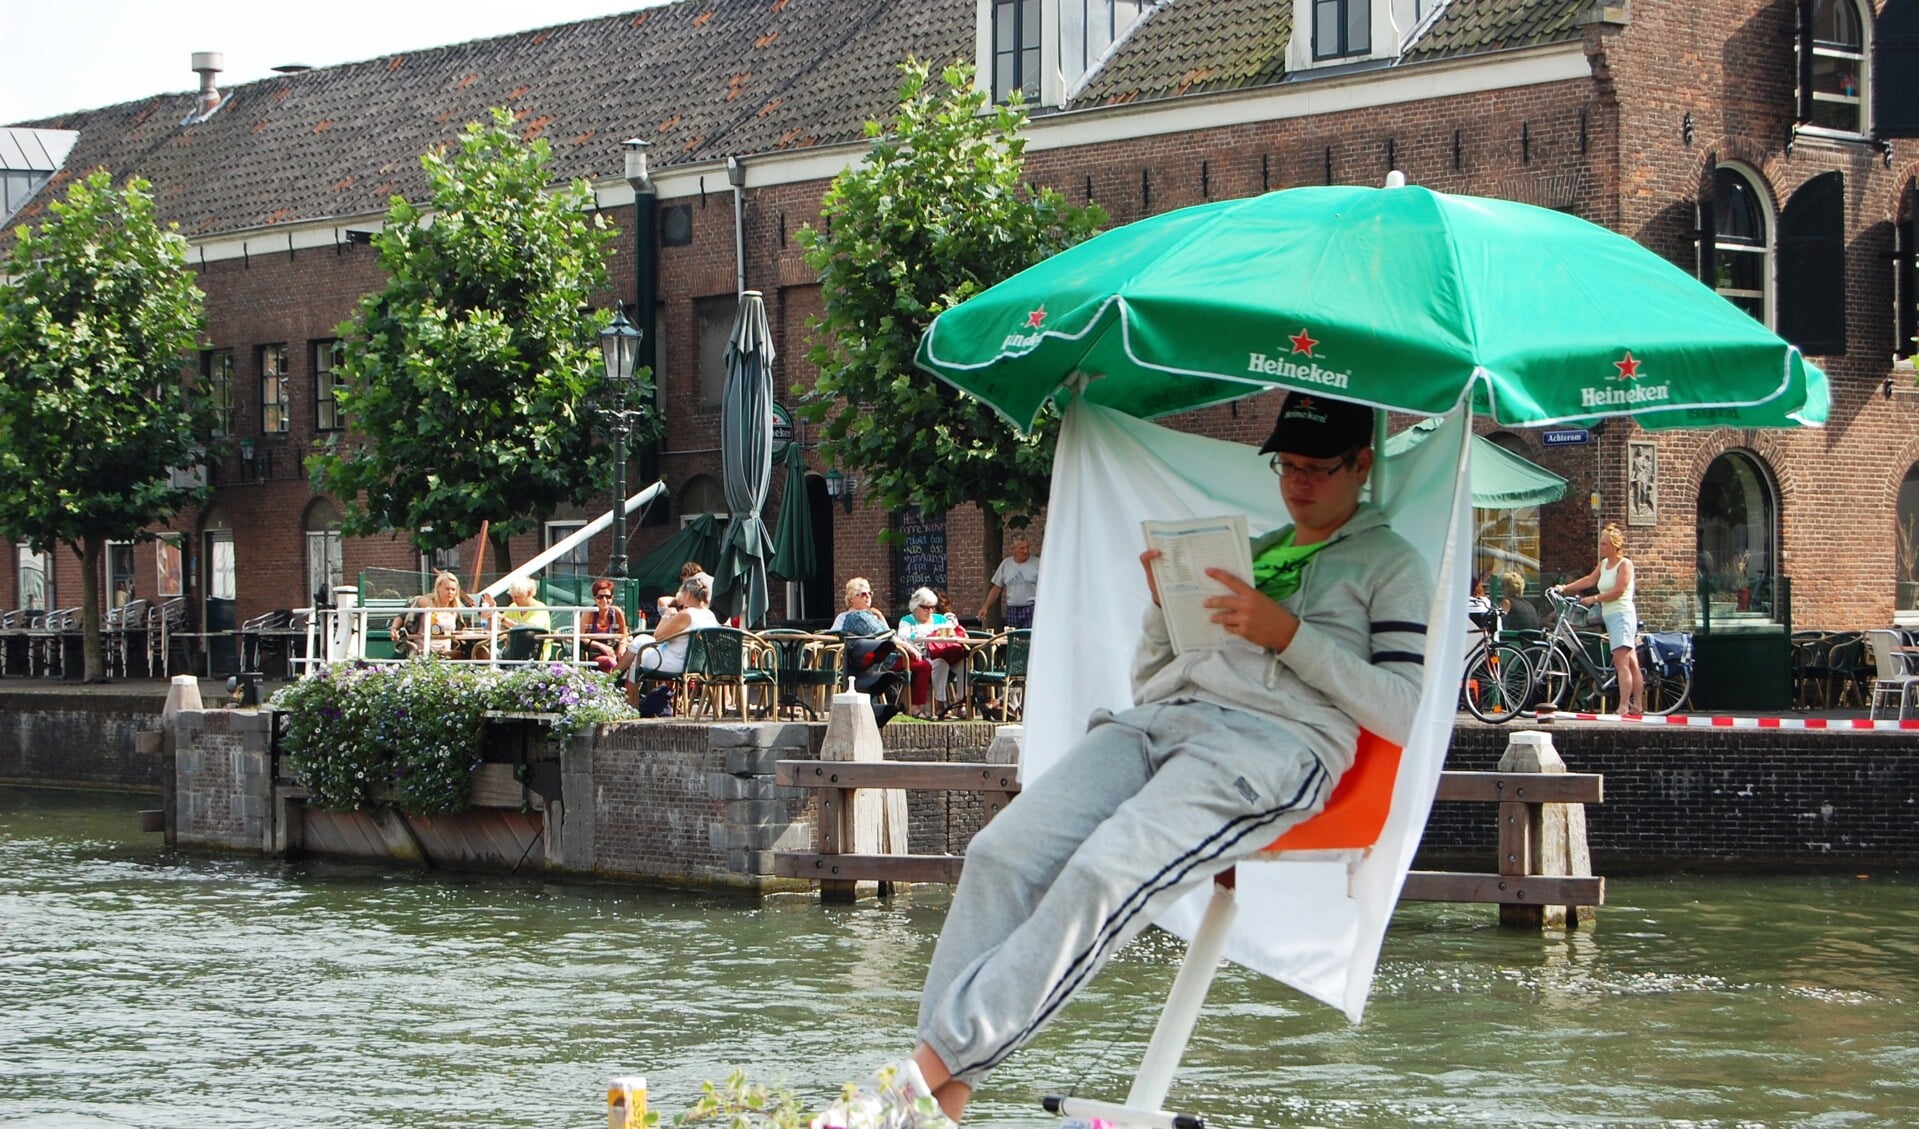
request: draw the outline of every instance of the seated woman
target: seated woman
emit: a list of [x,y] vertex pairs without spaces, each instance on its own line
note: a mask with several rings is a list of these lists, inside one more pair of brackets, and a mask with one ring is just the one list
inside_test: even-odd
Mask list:
[[536,597],[537,582],[530,578],[523,577],[513,581],[508,588],[510,604],[501,617],[507,629],[532,628],[544,631],[551,631],[551,619],[546,605]]
[[393,618],[389,627],[396,653],[402,657],[425,655],[451,656],[456,654],[454,635],[463,625],[461,616],[457,609],[475,606],[475,602],[462,593],[458,576],[442,570],[436,575],[433,592],[416,597],[409,604],[410,608],[429,609],[421,612],[406,612]]
[[1526,583],[1524,576],[1515,570],[1501,574],[1501,594],[1498,604],[1502,617],[1503,629],[1510,631],[1536,631],[1541,629],[1541,621],[1537,609],[1525,599]]
[[[847,608],[835,618],[830,630],[852,636],[871,636],[887,633],[888,625],[884,616],[873,608],[873,598],[869,580],[857,577],[848,581],[844,589]],[[890,642],[909,666],[912,704],[917,716],[930,716],[928,702],[932,668],[919,647],[905,635],[895,634]]]
[[[904,647],[916,647],[922,656],[939,717],[947,712],[946,689],[953,670],[965,661],[966,649],[957,640],[963,633],[956,621],[937,613],[940,597],[929,588],[921,587],[909,597],[909,615],[900,621],[895,633]],[[919,663],[912,666],[916,711],[924,707],[924,695],[920,680]]]
[[[710,594],[714,586],[714,578],[704,570],[703,566],[695,561],[688,561],[681,567],[680,580],[683,584],[688,579],[699,578]],[[661,595],[656,602],[656,616],[662,618],[679,609],[677,592],[669,594]]]
[[665,616],[653,633],[633,635],[612,669],[625,676],[626,692],[629,702],[638,708],[639,702],[638,678],[627,671],[679,674],[684,672],[689,648],[688,632],[719,625],[717,619],[707,606],[710,594],[705,584],[696,576],[683,581],[676,598],[679,610]]
[[623,609],[614,603],[614,586],[611,580],[602,578],[592,583],[591,592],[595,605],[595,609],[581,617],[579,630],[585,639],[585,650],[600,670],[612,671],[626,649],[626,640],[629,630]]

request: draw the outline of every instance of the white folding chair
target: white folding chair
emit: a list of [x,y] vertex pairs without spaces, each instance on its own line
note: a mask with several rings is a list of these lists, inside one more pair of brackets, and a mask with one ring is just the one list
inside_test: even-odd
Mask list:
[[1878,629],[1866,632],[1876,668],[1876,672],[1868,718],[1876,720],[1882,698],[1890,696],[1897,701],[1897,720],[1906,720],[1907,704],[1912,686],[1919,681],[1919,675],[1910,671],[1900,632],[1889,629]]

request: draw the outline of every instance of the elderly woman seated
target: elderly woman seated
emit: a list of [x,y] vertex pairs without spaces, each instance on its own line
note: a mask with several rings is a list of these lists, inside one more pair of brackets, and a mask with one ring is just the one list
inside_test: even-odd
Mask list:
[[638,672],[676,675],[684,672],[689,648],[688,632],[719,625],[717,619],[707,606],[710,593],[705,583],[696,576],[682,582],[676,599],[679,609],[665,616],[651,634],[636,634],[629,640],[612,669],[624,679],[629,703],[639,707]]

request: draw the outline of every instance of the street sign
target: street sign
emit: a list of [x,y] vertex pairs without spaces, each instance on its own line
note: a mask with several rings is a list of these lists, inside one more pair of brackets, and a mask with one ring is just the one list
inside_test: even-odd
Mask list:
[[794,432],[794,423],[789,410],[775,401],[771,406],[773,429],[771,459],[776,462],[784,456],[787,448],[793,440]]
[[1550,429],[1542,431],[1542,445],[1549,447],[1579,445],[1588,444],[1591,440],[1591,432],[1586,429]]

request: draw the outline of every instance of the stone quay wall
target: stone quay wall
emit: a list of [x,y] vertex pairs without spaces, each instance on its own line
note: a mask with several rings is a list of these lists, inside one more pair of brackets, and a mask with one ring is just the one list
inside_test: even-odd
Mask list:
[[162,758],[136,750],[135,733],[157,730],[166,691],[86,691],[46,683],[27,692],[0,693],[0,782],[112,787],[158,791],[165,785]]

